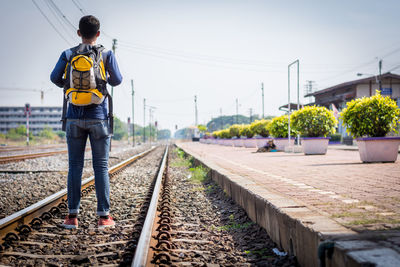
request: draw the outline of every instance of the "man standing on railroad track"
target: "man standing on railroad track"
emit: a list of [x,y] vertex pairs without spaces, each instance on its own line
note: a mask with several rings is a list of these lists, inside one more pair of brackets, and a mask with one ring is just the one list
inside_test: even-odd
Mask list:
[[61,226],[69,229],[78,227],[78,218],[81,194],[81,180],[84,163],[85,148],[88,136],[91,145],[97,202],[98,227],[103,228],[116,225],[113,219],[109,214],[110,208],[110,191],[108,169],[108,165],[110,142],[113,128],[112,107],[112,100],[106,88],[107,83],[113,86],[117,86],[123,81],[114,54],[110,51],[104,51],[104,46],[95,44],[100,34],[100,22],[96,17],[89,15],[81,18],[79,24],[79,29],[77,33],[82,39],[82,43],[77,46],[63,51],[50,77],[51,81],[58,86],[64,88],[63,127],[66,133],[68,148],[69,167],[67,184],[68,198],[68,214]]

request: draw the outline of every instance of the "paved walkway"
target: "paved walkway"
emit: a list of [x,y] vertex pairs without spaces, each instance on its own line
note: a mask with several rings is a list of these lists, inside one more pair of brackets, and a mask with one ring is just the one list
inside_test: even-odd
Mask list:
[[360,161],[358,151],[347,151],[335,149],[329,149],[327,155],[308,156],[298,153],[294,154],[281,152],[259,153],[254,153],[256,149],[251,149],[194,143],[182,143],[181,146],[194,154],[212,161],[218,166],[231,172],[247,178],[255,182],[259,185],[289,197],[317,211],[321,214],[331,218],[348,228],[358,231],[396,229],[400,229],[400,158],[396,163],[376,164],[364,164]]

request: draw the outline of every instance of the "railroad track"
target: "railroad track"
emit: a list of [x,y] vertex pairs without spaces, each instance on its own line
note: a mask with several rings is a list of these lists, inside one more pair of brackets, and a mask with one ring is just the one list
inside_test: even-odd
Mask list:
[[[0,235],[4,242],[0,248],[0,264],[15,266],[26,265],[75,265],[92,266],[96,265],[119,266],[204,266],[280,266],[296,266],[295,258],[276,256],[272,251],[277,246],[269,238],[265,231],[250,221],[244,210],[237,206],[212,182],[206,183],[204,188],[191,182],[185,166],[178,170],[168,166],[168,147],[164,152],[159,148],[141,153],[111,168],[110,172],[112,213],[117,223],[115,228],[97,229],[94,212],[95,200],[93,177],[86,179],[83,183],[81,206],[82,210],[79,216],[79,229],[66,230],[58,227],[66,213],[66,189],[22,211],[0,221]],[[211,192],[211,196],[198,193],[201,191]]]
[[65,148],[66,145],[64,144],[60,145],[56,145],[40,146],[13,146],[7,147],[9,146],[1,147],[0,145],[0,153],[10,152],[17,151],[24,151],[32,149],[33,150],[41,150],[59,148]]
[[36,153],[24,154],[18,155],[6,156],[0,157],[0,164],[8,163],[9,162],[14,162],[29,159],[35,158],[42,157],[52,156],[58,154],[64,154],[68,152],[67,150],[59,150],[57,151],[44,152]]
[[[132,261],[133,254],[140,232],[151,197],[151,187],[156,183],[153,178],[162,176],[163,171],[160,167],[160,157],[165,167],[166,162],[167,150],[162,154],[159,148],[153,148],[126,160],[110,169],[111,182],[115,181],[111,194],[112,207],[116,207],[113,214],[116,218],[117,224],[115,229],[98,230],[93,223],[95,219],[93,207],[95,207],[94,176],[82,181],[82,193],[83,197],[81,201],[82,211],[80,215],[80,229],[69,231],[58,227],[67,211],[66,198],[66,190],[61,191],[19,212],[0,220],[0,238],[5,241],[1,244],[0,264],[13,265],[33,265],[47,263],[57,264],[66,263],[89,265],[106,264],[119,264],[126,265]],[[73,245],[78,240],[82,241],[82,244]]]

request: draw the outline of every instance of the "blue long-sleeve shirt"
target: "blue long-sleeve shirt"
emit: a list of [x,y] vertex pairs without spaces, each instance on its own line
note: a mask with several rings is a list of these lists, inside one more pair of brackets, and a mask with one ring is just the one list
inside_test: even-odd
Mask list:
[[[107,119],[108,113],[108,99],[106,98],[102,103],[98,105],[82,106],[75,106],[70,103],[68,104],[67,115],[66,117],[70,119]],[[104,64],[107,75],[107,83],[113,86],[119,85],[122,81],[122,76],[119,70],[117,62],[114,55],[111,50],[103,52],[103,58],[106,58]],[[66,65],[68,62],[67,57],[67,53],[71,53],[67,50],[62,52],[58,61],[50,76],[50,80],[59,87],[63,87],[64,85],[63,77]]]

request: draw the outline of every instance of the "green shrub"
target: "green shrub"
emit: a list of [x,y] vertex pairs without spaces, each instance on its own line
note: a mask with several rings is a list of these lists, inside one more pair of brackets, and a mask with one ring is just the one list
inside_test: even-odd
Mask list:
[[[268,127],[269,132],[273,137],[280,138],[284,138],[288,137],[288,115],[281,115],[283,116],[273,118],[271,122]],[[293,136],[297,135],[297,132],[293,129],[291,127],[291,136]]]
[[[13,128],[8,131],[6,135],[6,139],[17,141],[18,140],[24,140],[26,137],[26,127],[23,125],[21,125],[16,128]],[[31,130],[29,133],[30,140],[31,139],[33,139],[33,134]]]
[[229,127],[229,132],[231,137],[235,137],[240,138],[241,136],[243,125],[235,124]]
[[43,138],[46,139],[54,139],[56,135],[50,127],[47,126],[43,128],[44,129],[40,131],[38,135]]
[[378,90],[376,95],[369,97],[365,97],[353,100],[347,103],[347,107],[340,113],[340,117],[347,128],[347,132],[356,137],[361,137],[365,136],[374,137],[384,137],[388,132],[392,131],[397,132],[396,127],[399,123],[400,117],[400,110],[395,101],[388,97],[381,96]]
[[335,128],[337,124],[337,121],[334,116],[332,111],[330,111],[325,107],[307,106],[299,110],[294,111],[291,115],[291,126],[295,131],[299,132],[301,136],[306,137],[325,137],[336,132]]
[[228,139],[231,138],[230,132],[229,129],[223,129],[225,130],[221,130],[220,133],[220,138],[224,139]]
[[63,131],[56,131],[56,133],[59,137],[63,139],[64,137],[65,139],[66,133]]
[[252,130],[250,125],[244,125],[242,129],[241,135],[244,136],[246,136],[248,138],[252,138],[255,134],[253,130]]
[[270,120],[266,120],[262,119],[263,120],[257,120],[252,123],[251,123],[250,127],[254,134],[259,135],[263,137],[268,137],[269,135],[270,134],[268,129],[271,122]]

